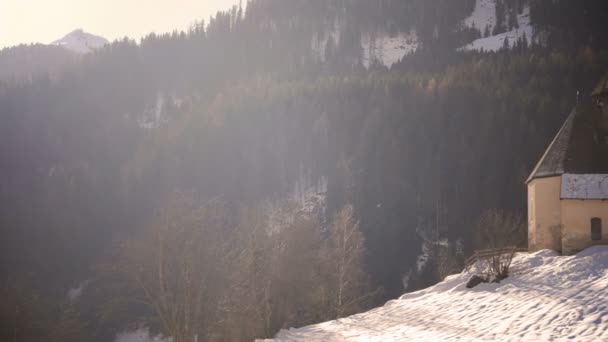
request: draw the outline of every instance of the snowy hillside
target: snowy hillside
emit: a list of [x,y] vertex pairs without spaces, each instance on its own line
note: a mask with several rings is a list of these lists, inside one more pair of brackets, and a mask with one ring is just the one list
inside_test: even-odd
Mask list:
[[[525,5],[523,13],[517,15],[517,21],[518,27],[506,32],[478,39],[461,48],[461,50],[496,51],[502,48],[504,44],[505,38],[509,41],[509,46],[513,46],[517,41],[525,36],[528,42],[532,39],[533,33],[533,29],[530,20],[530,7]],[[487,27],[490,33],[496,24],[496,9],[495,0],[477,0],[475,8],[471,16],[464,20],[464,26],[476,28],[484,32]]]
[[574,256],[560,256],[554,252],[546,250],[528,254],[520,254],[514,259],[510,277],[497,284],[482,284],[469,290],[464,286],[472,274],[464,273],[448,277],[445,281],[425,290],[407,294],[396,300],[390,301],[382,307],[354,316],[298,329],[282,330],[276,335],[276,341],[471,341],[485,340],[516,341],[558,341],[565,340],[588,341],[608,341],[608,246],[596,246],[588,249]]
[[392,37],[387,33],[376,34],[374,37],[368,34],[362,35],[361,40],[363,51],[363,64],[367,69],[375,60],[389,68],[394,64],[401,60],[405,56],[416,51],[419,46],[419,40],[415,30],[408,33],[399,33]]
[[85,32],[81,29],[78,29],[71,32],[62,38],[55,41],[50,44],[54,45],[61,46],[69,50],[79,53],[86,53],[90,52],[95,49],[102,47],[109,43],[105,38],[98,36]]
[[115,336],[114,342],[170,342],[170,340],[160,335],[153,336],[148,328],[143,327],[134,330],[122,332]]
[[[362,64],[367,68],[374,63],[378,63],[389,68],[394,64],[400,61],[403,57],[416,51],[420,47],[420,42],[415,29],[413,29],[409,32],[398,32],[392,35],[386,32],[381,31],[375,32],[365,32],[361,34]],[[336,20],[332,30],[325,32],[317,33],[312,39],[311,43],[313,54],[317,60],[324,62],[328,46],[328,42],[330,37],[334,44],[339,44],[341,37],[341,29],[344,25],[344,20]]]
[[487,27],[490,33],[496,24],[496,5],[495,0],[477,0],[474,10],[470,17],[466,18],[464,21],[464,25],[467,27],[471,27],[476,28],[483,32]]

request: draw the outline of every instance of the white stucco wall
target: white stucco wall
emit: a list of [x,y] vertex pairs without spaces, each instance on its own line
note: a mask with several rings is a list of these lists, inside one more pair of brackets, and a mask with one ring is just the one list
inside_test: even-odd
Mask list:
[[540,178],[535,179],[528,183],[528,246],[531,251],[543,249],[552,249],[560,252],[562,248],[561,229],[561,215],[560,192],[561,179],[558,175],[554,177]]
[[[562,241],[563,254],[573,254],[586,248],[595,245],[601,244],[608,245],[608,200],[577,200],[565,199],[561,201]],[[591,218],[600,218],[602,222],[602,240],[591,241]]]

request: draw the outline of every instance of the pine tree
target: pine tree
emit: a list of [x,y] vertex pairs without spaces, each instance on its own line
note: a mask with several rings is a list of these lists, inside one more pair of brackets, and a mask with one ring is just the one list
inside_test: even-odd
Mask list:
[[493,30],[493,35],[496,35],[505,32],[505,17],[506,15],[505,6],[503,2],[499,0],[500,1],[496,1],[495,13],[496,19],[496,23]]
[[509,30],[512,30],[519,27],[518,21],[516,13],[514,9],[510,9],[512,10],[509,10],[508,19],[508,24]]

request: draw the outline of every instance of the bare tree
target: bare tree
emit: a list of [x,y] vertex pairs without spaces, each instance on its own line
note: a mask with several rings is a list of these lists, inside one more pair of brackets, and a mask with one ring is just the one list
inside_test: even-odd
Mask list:
[[334,218],[330,227],[330,235],[324,256],[325,262],[328,272],[329,282],[328,280],[329,303],[333,318],[343,317],[360,311],[365,301],[372,295],[369,290],[369,281],[364,269],[364,257],[365,253],[364,238],[359,228],[359,223],[354,220],[354,208],[350,205],[346,205]]
[[226,241],[224,230],[224,215],[221,204],[214,202],[209,202],[199,207],[189,196],[175,195],[164,209],[160,211],[156,219],[135,238],[123,244],[123,270],[139,289],[141,296],[137,299],[149,307],[167,335],[172,337],[174,342],[192,341],[204,339],[209,332],[216,316],[217,300],[223,285],[223,270]]
[[445,243],[439,243],[436,250],[437,274],[441,281],[445,279],[449,275],[457,273],[461,271],[463,267],[463,262],[464,262],[462,253],[457,250],[454,245],[459,243],[458,242],[452,243],[446,240]]
[[272,273],[276,263],[278,250],[273,247],[268,224],[268,216],[262,206],[251,208],[245,208],[241,210],[237,232],[237,241],[231,257],[230,274],[230,291],[226,298],[225,314],[227,317],[224,328],[225,333],[230,335],[230,340],[242,340],[258,336],[265,336],[269,334],[273,310],[271,304],[273,281]]
[[352,206],[347,206],[336,216],[329,229],[327,239],[323,240],[321,224],[317,216],[307,214],[292,203],[271,206],[266,203],[241,209],[235,229],[229,229],[225,221],[226,214],[221,205],[212,202],[197,207],[191,199],[182,196],[174,199],[159,214],[156,220],[122,246],[121,268],[139,291],[138,300],[150,308],[165,334],[177,342],[201,340],[220,340],[237,341],[271,337],[281,328],[306,325],[358,312],[370,296],[367,276],[363,268],[364,241],[358,225],[354,220]]
[[526,242],[526,228],[525,223],[521,215],[506,213],[497,209],[488,209],[481,214],[475,227],[474,238],[474,245],[476,249],[490,249],[514,246],[517,247],[523,247]]
[[320,299],[318,292],[320,279],[318,275],[320,266],[321,228],[318,221],[303,214],[293,202],[276,206],[260,205],[242,210],[239,227],[237,231],[237,244],[230,268],[230,281],[231,289],[228,296],[227,315],[227,325],[224,329],[232,340],[246,340],[258,337],[270,337],[280,328],[296,325],[310,324],[318,321],[315,315],[318,311],[316,307]]
[[476,251],[476,255],[480,255],[479,260],[481,264],[483,276],[489,281],[500,281],[508,276],[510,265],[515,253],[517,247],[525,245],[526,237],[526,230],[525,223],[520,215],[510,214],[505,213],[496,209],[490,209],[482,213],[475,228],[474,242],[476,249],[485,251]]

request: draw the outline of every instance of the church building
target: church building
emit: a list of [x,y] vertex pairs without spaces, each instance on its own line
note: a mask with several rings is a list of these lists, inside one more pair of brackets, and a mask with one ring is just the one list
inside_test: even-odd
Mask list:
[[549,249],[558,251],[565,255],[573,254],[590,246],[601,244],[608,244],[608,75],[598,85],[592,94],[592,103],[588,105],[577,105],[570,114],[526,181],[528,189],[528,246],[530,251]]

